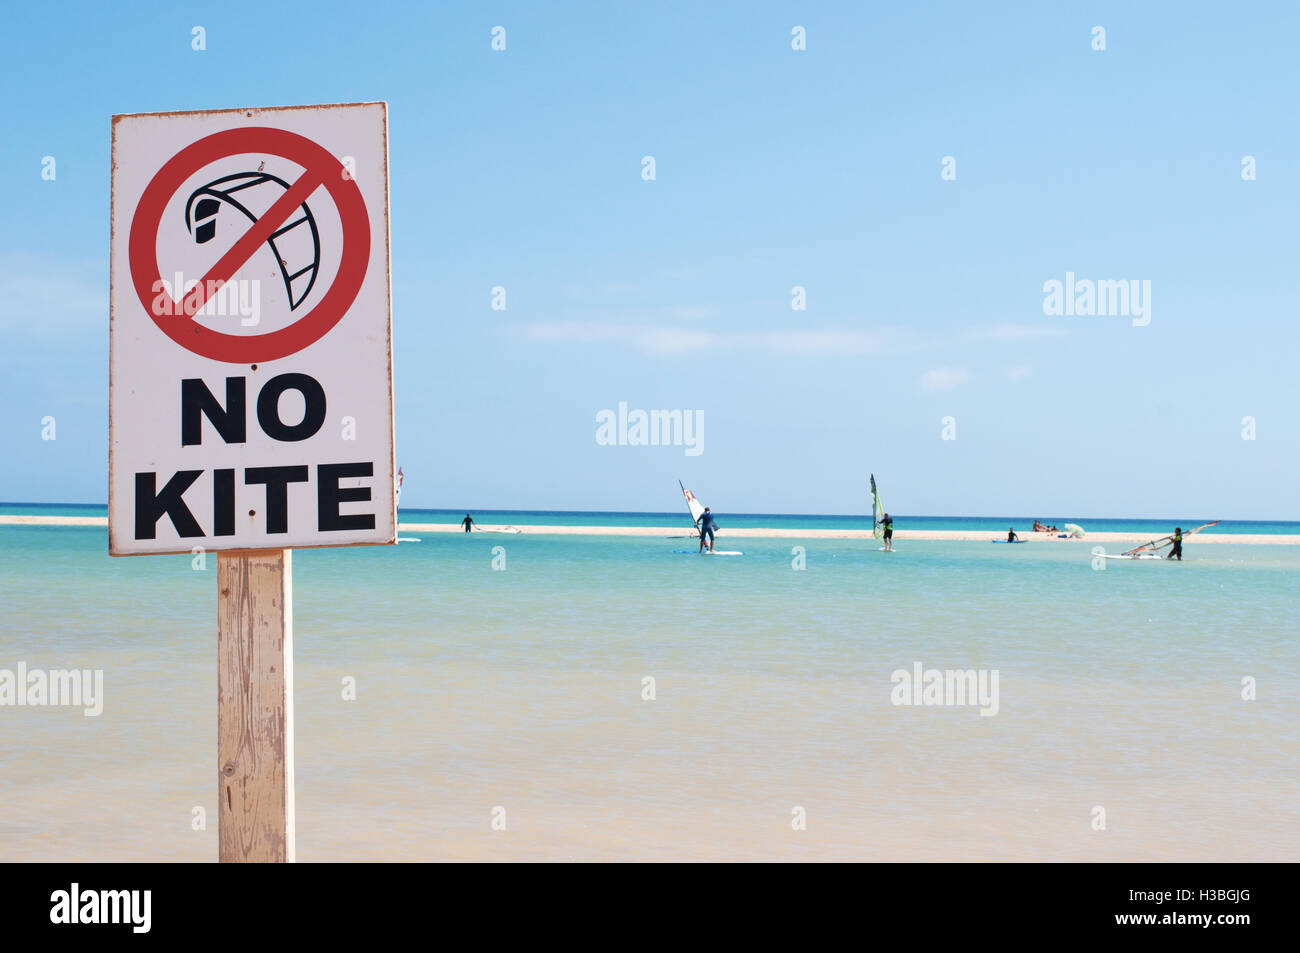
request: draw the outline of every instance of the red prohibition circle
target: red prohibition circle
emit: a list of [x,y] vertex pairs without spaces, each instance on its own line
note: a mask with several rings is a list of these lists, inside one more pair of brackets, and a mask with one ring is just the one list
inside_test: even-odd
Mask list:
[[[371,236],[369,219],[361,191],[338,159],[316,142],[289,131],[267,127],[244,127],[213,133],[184,148],[162,166],[144,190],[132,219],[128,244],[130,270],[137,295],[154,322],[173,341],[195,354],[226,363],[251,363],[271,361],[294,354],[319,340],[339,322],[357,297],[368,268]],[[152,305],[162,281],[157,261],[157,240],[165,206],[186,180],[202,167],[221,158],[245,153],[278,155],[303,167],[305,172],[285,196],[298,189],[300,200],[277,204],[262,217],[267,219],[278,205],[292,213],[319,185],[324,187],[336,203],[342,225],[342,245],[339,270],[328,290],[311,311],[287,327],[260,335],[231,335],[205,327],[186,314],[158,314]],[[271,221],[269,229],[283,223]],[[233,271],[245,262],[236,261]]]

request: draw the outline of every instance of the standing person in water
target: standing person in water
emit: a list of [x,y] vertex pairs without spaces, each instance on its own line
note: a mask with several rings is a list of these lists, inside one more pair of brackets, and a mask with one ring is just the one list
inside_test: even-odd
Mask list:
[[705,507],[704,511],[697,521],[700,538],[700,552],[704,552],[706,537],[707,535],[708,548],[711,553],[713,551],[715,523],[714,518],[709,507]]
[[461,522],[464,527],[464,533],[470,533],[475,523],[471,516],[467,513],[465,517]]
[[884,549],[888,551],[892,551],[893,521],[891,516],[886,512],[882,515],[881,524],[883,527],[883,533]]
[[1182,542],[1183,540],[1181,527],[1176,527],[1173,536],[1172,548],[1167,558],[1172,559],[1182,560]]

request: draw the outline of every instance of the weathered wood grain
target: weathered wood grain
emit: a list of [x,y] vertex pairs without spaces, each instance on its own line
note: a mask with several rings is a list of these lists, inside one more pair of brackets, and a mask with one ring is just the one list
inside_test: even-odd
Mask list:
[[218,553],[218,741],[219,859],[223,862],[293,862],[295,853],[294,804],[291,550],[267,550]]

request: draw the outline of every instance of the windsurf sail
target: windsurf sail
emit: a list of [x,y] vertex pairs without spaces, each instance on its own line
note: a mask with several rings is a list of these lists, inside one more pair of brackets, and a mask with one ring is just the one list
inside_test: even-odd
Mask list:
[[[1150,541],[1123,553],[1124,556],[1134,556],[1147,552],[1154,552],[1172,545],[1175,536],[1171,534],[1155,540]],[[1207,528],[1218,524],[1219,521],[1213,521],[1183,532],[1184,537],[1198,533]]]
[[878,540],[882,539],[883,535],[883,525],[881,521],[885,511],[878,492],[874,474],[870,475],[870,483],[872,498],[873,526],[873,536]]
[[692,519],[692,523],[697,522],[703,514],[704,508],[695,497],[692,491],[684,487],[679,479],[679,485],[686,500]]

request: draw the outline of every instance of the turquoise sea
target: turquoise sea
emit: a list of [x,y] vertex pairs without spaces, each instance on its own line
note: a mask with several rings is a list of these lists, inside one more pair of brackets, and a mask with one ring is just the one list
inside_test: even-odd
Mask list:
[[[1008,525],[1027,533],[1036,519],[1059,528],[1072,521],[1093,532],[1125,532],[1162,535],[1171,532],[1174,525],[1195,526],[1214,520],[1215,516],[1193,515],[1170,519],[1097,519],[1068,515],[968,517],[954,516],[912,516],[895,514],[897,528],[919,530],[971,530],[1005,534]],[[606,512],[469,509],[476,519],[486,524],[582,526],[655,526],[690,525],[685,510],[666,512]],[[814,529],[852,529],[871,528],[871,515],[767,514],[737,514],[718,512],[719,524],[739,528]],[[0,515],[107,516],[107,507],[101,504],[35,504],[0,502]],[[1300,521],[1274,521],[1222,520],[1212,531],[1217,534],[1300,534]],[[400,521],[410,523],[456,523],[468,512],[461,509],[425,509],[401,507]]]
[[[872,540],[744,540],[740,559],[674,555],[670,539],[580,536],[428,534],[397,546],[295,551],[293,555],[298,856],[299,860],[590,859],[1300,860],[1300,659],[1295,618],[1300,599],[1300,546],[1188,543],[1184,563],[1112,563],[1095,570],[1087,544],[993,546],[986,543],[911,541],[883,554]],[[103,528],[0,525],[0,668],[103,669],[106,701],[98,718],[67,707],[0,707],[0,860],[215,860],[216,852],[215,556],[109,558]],[[891,703],[892,673],[927,668],[998,671],[997,714],[968,705],[904,706]],[[564,520],[663,525],[669,514],[474,513],[485,522],[546,524]],[[728,525],[855,526],[854,517],[720,516],[722,545]],[[1220,532],[1300,532],[1295,524],[1226,524]],[[402,511],[404,522],[449,522],[464,511]],[[83,508],[1,506],[0,512],[87,515]],[[928,529],[982,528],[984,521],[931,518]],[[1128,522],[1077,520],[1090,530],[1128,529]],[[357,700],[342,700],[345,676],[357,679]],[[507,830],[491,829],[495,807],[506,809]],[[196,808],[206,812],[207,830],[194,830]],[[1132,525],[1167,532],[1165,519]]]

